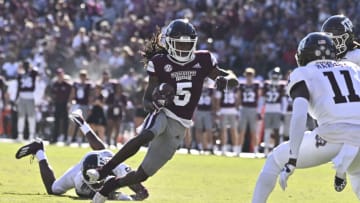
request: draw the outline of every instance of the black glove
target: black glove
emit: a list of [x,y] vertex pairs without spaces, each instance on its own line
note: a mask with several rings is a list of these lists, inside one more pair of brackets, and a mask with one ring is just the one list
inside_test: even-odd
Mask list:
[[260,113],[257,113],[257,118],[258,120],[262,120],[262,117]]
[[228,80],[223,76],[219,76],[217,77],[215,83],[216,81],[216,86],[217,90],[220,90],[221,91],[227,88]]

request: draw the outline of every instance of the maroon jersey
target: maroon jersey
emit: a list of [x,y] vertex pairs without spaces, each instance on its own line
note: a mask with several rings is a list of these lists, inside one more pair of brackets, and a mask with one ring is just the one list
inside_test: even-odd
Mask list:
[[110,80],[110,81],[103,83],[102,84],[102,88],[101,93],[104,97],[105,100],[105,104],[110,105],[114,102],[114,96],[116,89],[117,83],[114,81]]
[[91,84],[88,82],[83,83],[79,82],[75,82],[73,85],[73,87],[75,91],[75,98],[76,104],[84,105],[88,105],[89,103],[89,99],[91,88]]
[[211,88],[205,87],[202,90],[201,95],[197,108],[199,110],[206,111],[210,111],[212,108],[212,99],[214,92],[215,91]]
[[280,82],[277,84],[272,84],[269,80],[265,81],[263,89],[263,94],[265,97],[265,102],[268,103],[272,104],[277,103],[281,104],[281,101],[282,97],[286,95],[285,90],[286,87],[285,84],[286,83]]
[[174,87],[176,94],[172,104],[166,107],[180,118],[181,118],[190,120],[196,107],[197,107],[201,94],[204,80],[209,74],[211,70],[217,67],[216,59],[207,51],[196,51],[194,59],[184,64],[180,64],[176,62],[167,55],[165,54],[159,54],[154,56],[148,64],[147,71],[150,76],[157,76],[159,80],[159,83],[167,83]]
[[17,79],[18,81],[18,88],[19,92],[34,92],[35,88],[36,78],[38,74],[38,71],[35,69],[33,69],[28,72],[21,73],[19,74]]
[[236,107],[236,102],[237,98],[236,94],[238,93],[238,87],[236,87],[232,88],[226,89],[222,91],[217,92],[221,94],[220,99],[220,106],[221,108],[226,107],[224,108]]
[[255,82],[251,84],[242,83],[239,85],[239,89],[241,93],[241,102],[243,107],[257,107],[259,98],[258,91],[260,87],[260,84],[256,82]]
[[59,82],[61,81],[57,81],[53,84],[52,89],[53,99],[55,103],[64,103],[68,102],[71,91],[72,86],[71,85],[71,84],[65,81]]

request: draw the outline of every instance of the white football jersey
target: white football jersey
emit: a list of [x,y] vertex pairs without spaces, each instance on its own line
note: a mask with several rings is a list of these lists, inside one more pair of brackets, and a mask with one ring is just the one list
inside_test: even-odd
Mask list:
[[348,51],[345,55],[341,60],[342,61],[350,61],[358,65],[359,67],[360,65],[360,49],[356,49]]
[[[93,191],[90,187],[89,188],[85,182],[84,182],[82,174],[81,169],[80,169],[73,178],[74,186],[77,194],[86,197],[91,195]],[[125,164],[121,163],[115,168],[113,170],[114,175],[118,177],[122,177],[124,176],[131,171],[131,168]],[[97,154],[106,159],[106,158],[110,159],[113,157],[113,153],[111,151],[107,150],[100,150],[96,151],[92,151],[86,154],[80,162],[79,165],[82,166],[83,164],[83,160],[88,156],[92,154]]]
[[339,123],[355,124],[360,125],[360,67],[351,62],[344,61],[340,62],[329,60],[316,60],[306,65],[306,66],[297,68],[290,74],[288,87],[287,91],[289,92],[294,85],[301,81],[305,81],[310,94],[309,109],[310,115],[317,120],[319,125]]

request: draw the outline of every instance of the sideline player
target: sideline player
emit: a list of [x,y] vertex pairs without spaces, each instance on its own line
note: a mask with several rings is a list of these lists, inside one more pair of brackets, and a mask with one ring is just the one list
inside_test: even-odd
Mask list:
[[238,126],[238,120],[239,94],[239,90],[237,86],[232,88],[228,88],[220,91],[216,91],[215,97],[216,99],[216,104],[217,116],[219,116],[220,124],[221,149],[221,154],[225,156],[228,149],[228,132],[230,132],[232,148],[233,153],[234,152],[235,156],[239,156],[242,150],[242,145],[240,145],[237,126]]
[[[80,109],[71,114],[71,118],[79,127],[82,132],[87,138],[92,149],[95,150],[86,154],[79,163],[69,169],[58,179],[56,179],[53,171],[47,160],[42,140],[37,140],[20,148],[19,149],[16,154],[16,158],[19,159],[29,155],[32,155],[36,157],[38,161],[42,180],[46,189],[48,194],[59,195],[63,194],[70,189],[75,188],[76,194],[80,197],[92,199],[96,191],[100,190],[106,180],[107,179],[114,176],[118,177],[122,177],[131,172],[131,168],[125,164],[120,164],[114,168],[109,176],[99,181],[92,182],[86,174],[86,170],[103,166],[114,154],[110,151],[105,149],[105,145],[84,120]],[[114,192],[110,194],[109,199],[116,200],[142,200],[148,198],[148,193],[145,187],[139,183],[129,186],[131,190],[137,193],[130,196],[119,192]]]
[[214,121],[215,109],[215,92],[213,88],[210,84],[211,83],[209,79],[205,79],[205,80],[197,108],[194,114],[194,126],[196,130],[196,136],[195,134],[196,142],[201,146],[197,147],[205,152],[209,152],[213,155],[213,134],[212,130]]
[[28,61],[23,61],[21,64],[20,69],[19,67],[20,72],[17,78],[17,82],[18,82],[16,98],[17,102],[18,114],[18,136],[17,141],[22,142],[24,138],[25,119],[27,119],[29,126],[29,141],[33,141],[35,137],[36,125],[36,121],[35,114],[36,116],[35,105],[35,94],[34,94],[36,86],[36,80],[39,74],[37,68],[32,66]]
[[[287,100],[285,95],[285,83],[281,80],[282,76],[280,67],[276,67],[268,73],[268,79],[264,83],[261,91],[262,95],[259,100],[258,109],[260,109],[265,105],[264,126],[264,153],[266,158],[271,148],[270,143],[271,134],[273,135],[274,141],[274,147],[278,146],[280,139],[279,130],[283,121],[283,117],[285,110]],[[257,111],[261,112],[260,110]]]
[[108,175],[114,167],[136,153],[142,145],[150,143],[146,156],[137,171],[133,171],[122,178],[114,178],[106,182],[101,190],[93,197],[93,203],[105,202],[109,193],[118,188],[142,182],[152,176],[173,157],[177,149],[183,140],[185,130],[191,126],[191,119],[200,97],[204,79],[208,77],[216,81],[217,88],[221,90],[239,85],[236,77],[231,71],[227,71],[220,69],[214,56],[207,50],[199,51],[195,51],[198,37],[194,26],[185,19],[172,20],[166,29],[165,38],[165,46],[160,45],[160,35],[155,36],[145,51],[145,57],[149,60],[147,63],[147,72],[149,75],[149,83],[144,96],[144,106],[146,110],[153,113],[145,120],[143,130],[135,137],[126,143],[106,165],[98,170],[88,170],[88,175],[94,180],[100,179]]
[[244,83],[240,83],[239,87],[240,93],[240,120],[241,118],[239,136],[240,142],[239,140],[240,145],[243,145],[245,134],[247,127],[249,127],[251,142],[253,146],[255,155],[258,153],[258,141],[256,132],[257,128],[258,120],[260,118],[260,114],[257,113],[258,101],[261,94],[261,90],[259,82],[254,80],[255,74],[255,68],[249,67],[244,70],[244,75],[246,79]]
[[[297,63],[300,67],[291,72],[287,91],[293,99],[293,113],[290,126],[290,140],[278,146],[268,158],[258,178],[253,196],[253,203],[266,202],[275,185],[277,177],[280,173],[279,183],[284,191],[287,186],[287,180],[296,168],[305,168],[317,166],[332,161],[337,171],[345,171],[349,174],[353,190],[360,200],[360,172],[358,146],[360,146],[359,132],[360,128],[360,85],[359,77],[360,73],[360,67],[353,63],[336,61],[336,51],[334,43],[325,33],[315,32],[307,35],[299,44],[296,56]],[[308,111],[318,122],[318,127],[313,130],[304,133],[306,126],[306,116]],[[340,153],[342,146],[347,146],[346,153]]]
[[[321,30],[326,33],[330,35],[335,44],[338,59],[342,61],[350,61],[360,66],[360,43],[355,41],[354,27],[350,19],[343,15],[335,15],[328,18],[323,24]],[[335,175],[334,182],[334,187],[336,191],[341,192],[345,188],[346,184],[346,173],[342,173],[337,171]]]

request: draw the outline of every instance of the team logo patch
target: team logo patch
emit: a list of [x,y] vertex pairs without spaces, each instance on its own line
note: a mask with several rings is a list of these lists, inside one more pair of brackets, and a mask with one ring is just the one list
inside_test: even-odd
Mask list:
[[315,136],[316,144],[315,144],[317,149],[318,148],[321,146],[325,146],[327,142],[327,141],[322,138],[318,135]]
[[164,67],[164,71],[167,72],[171,72],[173,69],[172,65],[168,64],[167,63]]

